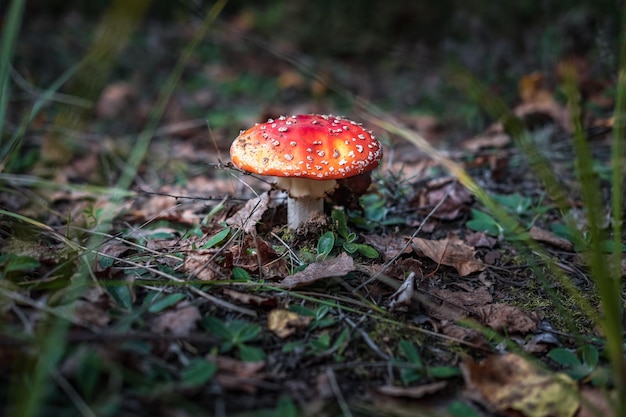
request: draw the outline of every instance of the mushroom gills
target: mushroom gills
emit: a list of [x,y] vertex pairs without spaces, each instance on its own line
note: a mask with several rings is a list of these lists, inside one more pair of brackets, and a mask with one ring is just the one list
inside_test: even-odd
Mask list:
[[302,178],[277,177],[277,187],[288,192],[290,198],[297,199],[309,198],[316,199],[321,199],[329,192],[333,191],[337,186],[337,180],[314,180]]

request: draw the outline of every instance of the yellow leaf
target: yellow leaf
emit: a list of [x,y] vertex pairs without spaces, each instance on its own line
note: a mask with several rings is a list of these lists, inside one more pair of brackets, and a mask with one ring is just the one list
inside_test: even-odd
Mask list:
[[518,412],[527,417],[573,417],[579,406],[579,390],[575,381],[563,373],[555,373],[539,368],[519,355],[513,354],[492,356],[478,363],[471,360],[464,362],[461,366],[466,384],[466,394],[494,411],[508,415]]
[[298,328],[302,328],[308,326],[312,319],[311,317],[306,317],[285,309],[273,309],[268,315],[268,328],[280,338],[284,338],[294,333]]

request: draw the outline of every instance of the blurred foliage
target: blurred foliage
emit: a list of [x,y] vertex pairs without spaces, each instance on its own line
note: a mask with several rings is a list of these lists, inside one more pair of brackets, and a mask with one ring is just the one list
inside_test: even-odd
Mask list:
[[[536,30],[549,31],[554,24],[559,25],[567,41],[566,50],[572,54],[579,49],[587,50],[595,45],[599,31],[614,35],[618,32],[619,2],[614,0],[585,1],[567,0],[496,2],[481,0],[441,0],[437,2],[406,0],[383,2],[372,0],[322,0],[314,2],[299,0],[280,2],[269,0],[230,0],[222,16],[227,18],[244,14],[252,28],[269,40],[289,40],[300,50],[317,55],[368,56],[387,53],[396,49],[402,42],[435,45],[445,39],[468,40],[477,36],[486,42],[497,37],[517,39],[521,45]],[[29,2],[26,12],[29,17],[34,14],[59,15],[71,10],[90,16],[99,16],[109,5],[110,1],[50,0],[34,0]],[[152,0],[148,15],[166,21],[200,13],[215,2],[203,0]]]

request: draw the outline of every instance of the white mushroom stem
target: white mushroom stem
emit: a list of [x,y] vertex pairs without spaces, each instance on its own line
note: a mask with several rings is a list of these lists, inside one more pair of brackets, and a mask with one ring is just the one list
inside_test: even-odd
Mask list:
[[314,212],[318,211],[323,212],[324,204],[324,199],[320,198],[302,197],[297,199],[290,196],[288,199],[288,228],[295,231],[299,226],[307,221]]
[[336,187],[338,183],[334,180],[315,180],[299,178],[278,177],[277,187],[288,192],[288,228],[292,230],[297,229],[300,225],[308,220],[313,212],[318,211],[323,212],[323,205],[325,194],[332,192]]

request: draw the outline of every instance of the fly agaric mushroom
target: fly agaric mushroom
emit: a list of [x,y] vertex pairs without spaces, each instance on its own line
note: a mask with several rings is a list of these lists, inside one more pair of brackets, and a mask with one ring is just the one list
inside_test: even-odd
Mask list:
[[305,114],[288,117],[282,116],[275,120],[271,119],[242,132],[235,140],[229,150],[233,164],[244,171],[256,174],[279,177],[275,186],[288,192],[288,228],[295,230],[315,211],[322,211],[325,194],[333,192],[337,185],[337,180],[355,176],[368,172],[377,167],[382,156],[381,144],[370,131],[366,130],[358,123],[340,117],[328,115]]

